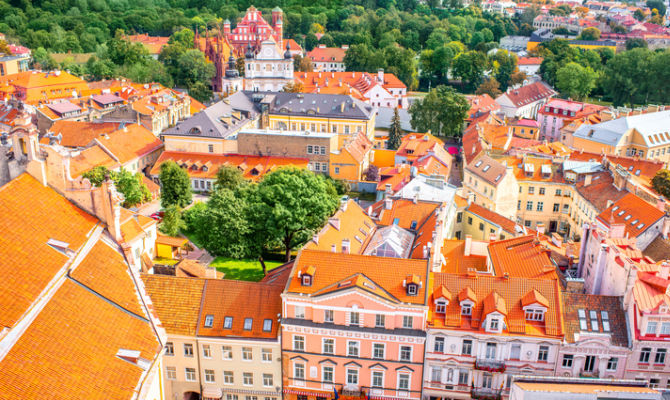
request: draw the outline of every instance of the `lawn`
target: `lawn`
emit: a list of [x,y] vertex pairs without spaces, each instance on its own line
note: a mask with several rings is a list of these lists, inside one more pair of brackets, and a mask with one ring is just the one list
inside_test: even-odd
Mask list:
[[[223,257],[216,257],[209,266],[215,267],[219,271],[225,274],[224,278],[227,279],[251,281],[260,281],[263,277],[262,268],[258,260],[248,259],[241,259],[241,260]],[[268,271],[273,269],[282,264],[282,262],[270,260],[264,260]]]
[[203,247],[202,241],[201,241],[199,236],[194,232],[190,231],[186,229],[181,229],[180,233],[187,238],[194,244],[199,248]]

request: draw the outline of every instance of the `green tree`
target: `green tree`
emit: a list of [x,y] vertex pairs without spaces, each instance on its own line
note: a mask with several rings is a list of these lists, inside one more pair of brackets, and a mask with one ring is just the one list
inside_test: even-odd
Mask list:
[[242,186],[248,183],[247,182],[243,175],[242,171],[235,167],[228,166],[221,166],[217,172],[215,184],[215,190],[226,189],[235,191]]
[[490,78],[484,81],[476,90],[475,94],[479,95],[483,94],[487,94],[494,99],[502,94],[499,83],[494,77],[490,77]]
[[33,58],[33,66],[40,69],[45,70],[52,70],[57,68],[57,63],[53,59],[47,50],[39,46],[32,54]]
[[603,76],[602,85],[606,94],[612,98],[613,102],[616,106],[640,104],[646,102],[649,89],[649,66],[651,59],[651,52],[645,48],[636,48],[629,51],[625,51],[617,54],[607,62]]
[[168,43],[173,44],[179,44],[186,48],[193,46],[194,40],[194,32],[190,29],[184,28],[178,31],[177,31],[171,35]]
[[670,198],[670,170],[666,169],[661,169],[654,176],[651,181],[653,189],[657,191],[659,194],[663,195],[666,199]]
[[572,98],[579,100],[585,99],[595,87],[597,75],[591,67],[583,67],[579,64],[574,62],[570,62],[557,71],[557,79],[556,86],[563,95]]
[[467,113],[470,107],[466,98],[457,92],[451,87],[441,85],[436,88],[431,90],[425,97],[414,102],[409,110],[411,117],[411,124],[414,129],[420,131],[431,131],[434,135],[444,136],[461,137],[464,119],[467,118]]
[[646,17],[644,12],[640,9],[636,9],[633,15],[636,20],[640,21],[644,21],[645,17]]
[[205,103],[209,101],[212,97],[213,93],[211,88],[208,83],[200,82],[195,82],[188,86],[188,92],[190,96],[199,101]]
[[401,143],[401,139],[403,135],[399,114],[397,108],[394,109],[394,114],[391,121],[391,125],[389,129],[389,133],[387,143],[387,149],[396,150],[398,149]]
[[159,230],[163,233],[169,236],[175,236],[179,233],[180,229],[184,229],[186,225],[181,216],[181,212],[178,206],[174,205],[171,205],[165,209],[163,218],[159,226]]
[[162,207],[166,208],[172,205],[176,205],[180,207],[184,207],[191,203],[192,197],[192,191],[189,177],[186,171],[172,161],[168,161],[161,164],[159,177],[161,184],[161,203]]
[[641,38],[630,38],[625,41],[626,50],[631,50],[635,48],[646,48],[649,46],[648,45],[645,39]]
[[516,55],[505,50],[499,50],[492,56],[491,60],[492,62],[496,80],[499,82],[500,90],[505,91],[509,85],[512,74],[517,70],[517,62],[518,60]]
[[189,88],[196,83],[205,83],[208,87],[215,73],[214,65],[206,59],[205,54],[196,49],[190,49],[181,54],[177,61],[179,72],[176,78],[176,83],[189,87]]
[[247,207],[245,196],[237,195],[228,188],[223,187],[216,190],[207,203],[206,207],[197,222],[196,230],[198,235],[201,239],[204,247],[212,255],[229,257],[238,259],[248,257],[250,251],[248,237],[251,232],[246,213]]
[[468,88],[473,89],[477,87],[482,81],[488,62],[486,54],[474,50],[459,54],[455,59],[453,66],[453,74],[465,82]]
[[114,180],[119,191],[124,194],[124,201],[123,206],[128,208],[151,200],[151,193],[146,185],[142,180],[142,175],[139,173],[134,174],[122,168],[118,173],[114,174]]
[[646,4],[649,9],[651,10],[655,9],[657,10],[659,15],[665,15],[666,11],[666,6],[663,0],[647,0]]
[[81,177],[88,179],[93,186],[99,187],[102,183],[109,175],[111,180],[111,173],[107,167],[99,166],[83,173]]
[[250,197],[247,215],[251,222],[252,236],[257,239],[261,237],[264,243],[278,243],[284,248],[286,261],[290,260],[291,249],[304,243],[322,226],[338,206],[338,198],[335,189],[324,177],[304,169],[290,168],[284,168],[269,173],[260,181]]
[[593,27],[589,27],[584,29],[578,37],[578,39],[583,40],[587,40],[594,41],[599,40],[601,35],[601,31],[597,28]]

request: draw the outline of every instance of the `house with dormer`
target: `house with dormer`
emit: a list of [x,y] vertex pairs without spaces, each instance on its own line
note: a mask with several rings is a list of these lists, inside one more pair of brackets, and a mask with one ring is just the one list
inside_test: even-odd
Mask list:
[[449,273],[434,273],[432,290],[428,298],[429,311],[424,370],[424,395],[437,398],[466,399],[498,398],[508,395],[513,375],[554,375],[554,369],[563,335],[560,290],[557,279],[524,278],[506,273],[499,277],[473,271],[464,275]]
[[319,400],[345,396],[368,396],[373,399],[421,399],[425,334],[424,329],[428,312],[426,301],[429,292],[428,263],[424,260],[385,257],[308,249],[303,249],[297,257],[286,288],[282,295],[282,357],[284,398],[291,400]]

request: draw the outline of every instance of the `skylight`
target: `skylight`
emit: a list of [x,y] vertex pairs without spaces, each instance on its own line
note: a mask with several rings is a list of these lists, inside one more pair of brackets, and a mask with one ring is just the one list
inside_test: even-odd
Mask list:
[[490,168],[490,165],[486,165],[483,169],[483,172],[487,172]]
[[500,173],[495,179],[494,181],[496,182],[500,179],[502,175]]
[[639,221],[640,220],[636,219],[632,221],[631,224],[632,226],[633,224],[633,226],[639,222]]
[[601,311],[601,316],[603,328],[603,331],[608,332],[610,331],[610,324],[609,320],[608,313],[607,311]]
[[584,309],[580,309],[578,310],[578,314],[580,325],[580,329],[582,330],[586,330],[589,328],[588,327],[586,319],[586,314]]
[[480,159],[475,165],[475,167],[479,167],[482,163],[482,162]]
[[625,213],[625,210],[622,210],[616,215],[621,216]]
[[637,227],[637,229],[640,229],[646,225],[644,223],[640,223]]
[[628,221],[631,217],[630,213],[629,215],[628,215],[623,219],[626,221]]
[[614,206],[612,209],[612,211],[616,211],[619,207],[620,206]]

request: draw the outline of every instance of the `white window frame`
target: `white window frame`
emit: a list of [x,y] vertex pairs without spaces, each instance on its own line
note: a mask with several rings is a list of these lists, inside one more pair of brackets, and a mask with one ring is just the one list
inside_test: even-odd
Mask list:
[[[254,380],[253,373],[251,372],[243,372],[243,378],[242,385],[245,386],[249,387],[254,385]],[[247,383],[247,378],[250,378],[250,383]]]
[[[336,342],[334,338],[322,338],[322,353],[325,354],[335,354],[335,344]],[[331,346],[331,351],[326,351],[326,341],[332,341]]]
[[233,385],[234,383],[234,371],[223,371],[223,384],[226,385]]
[[[211,369],[205,369],[204,372],[204,381],[207,383],[214,383],[216,382],[215,377],[215,371]],[[209,371],[212,374],[208,374]],[[211,378],[211,379],[208,378],[212,377]]]
[[272,362],[272,354],[273,352],[271,348],[262,348],[261,351],[262,357],[261,361],[265,363],[269,362]]
[[[371,376],[370,380],[372,389],[373,388],[382,388],[384,387],[385,377],[385,371],[381,370],[377,370],[373,369],[372,371],[371,369]],[[379,385],[375,385],[375,374],[381,374],[381,384]]]
[[[225,360],[232,360],[233,358],[233,353],[232,346],[227,345],[223,345],[222,348],[222,359]],[[228,357],[225,356],[228,355]]]
[[[409,392],[409,391],[411,387],[411,373],[407,372],[398,372],[397,375],[397,382],[396,386],[398,389],[398,391],[405,391]],[[400,385],[401,377],[403,377],[404,376],[408,377],[407,378],[407,387],[405,388],[401,388]]]
[[[187,367],[185,369],[184,367],[185,375],[185,381],[190,382],[195,382],[196,380],[196,372],[195,368]],[[192,370],[192,372],[189,372],[189,370]],[[190,380],[189,377],[189,376],[191,376]]]
[[[305,336],[301,335],[293,335],[292,340],[292,350],[297,351],[304,351],[305,349]],[[296,346],[296,343],[302,343],[301,346]],[[297,348],[300,347],[302,348]]]
[[[413,346],[409,345],[401,345],[400,347],[399,345],[398,359],[401,361],[407,361],[411,362],[413,358]],[[404,359],[402,356],[404,347],[405,348],[409,348],[409,357],[408,359]]]
[[[376,342],[372,344],[372,358],[375,359],[385,359],[386,351],[385,353],[386,347],[385,343],[382,343]],[[381,357],[377,357],[376,354],[377,350],[375,346],[378,346],[381,345]]]
[[[359,369],[357,368],[351,367],[347,367],[345,370],[346,377],[345,378],[346,385],[359,385],[360,383]],[[352,375],[356,377],[356,382],[350,382],[349,379],[350,376],[349,372],[351,371],[356,373]]]
[[[347,356],[360,357],[360,341],[352,340],[348,340],[347,343]],[[352,354],[351,351],[352,347],[350,346],[355,343],[356,353],[357,354]]]

